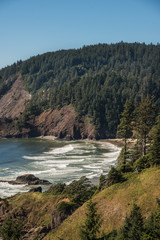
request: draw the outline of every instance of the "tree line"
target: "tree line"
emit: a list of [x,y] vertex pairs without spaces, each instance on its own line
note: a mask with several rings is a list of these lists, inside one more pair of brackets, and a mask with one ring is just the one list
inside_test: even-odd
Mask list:
[[[38,114],[43,111],[49,109],[61,108],[65,105],[72,105],[79,115],[88,115],[96,127],[97,137],[116,136],[116,128],[120,120],[120,115],[123,110],[123,106],[127,99],[135,104],[139,102],[149,94],[154,96],[158,106],[160,106],[159,94],[160,90],[160,45],[150,45],[135,43],[125,43],[121,42],[116,44],[102,44],[90,46],[85,46],[81,49],[63,50],[55,52],[51,52],[36,56],[24,61],[19,61],[11,66],[4,68],[0,71],[0,96],[6,93],[16,79],[10,77],[16,74],[21,74],[24,81],[25,87],[32,95],[32,101],[28,104],[27,109],[32,109],[28,113]],[[36,111],[32,113],[33,105]]]

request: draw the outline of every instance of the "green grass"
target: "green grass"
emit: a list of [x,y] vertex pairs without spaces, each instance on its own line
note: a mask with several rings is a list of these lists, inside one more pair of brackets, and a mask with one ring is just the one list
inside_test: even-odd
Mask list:
[[[129,215],[134,203],[140,206],[144,219],[148,217],[152,211],[155,211],[157,207],[156,198],[160,198],[160,193],[159,189],[160,183],[160,168],[151,168],[145,170],[139,174],[135,173],[130,174],[129,180],[121,184],[116,184],[104,190],[95,196],[94,196],[93,200],[97,202],[98,212],[102,214],[103,222],[101,231],[108,233],[114,229],[119,229],[123,225],[125,218]],[[79,231],[80,227],[84,221],[85,217],[86,206],[85,204],[74,212],[69,218],[64,221],[58,229],[54,230],[46,236],[45,240],[58,240],[57,236],[66,240],[80,240],[79,235]]]
[[21,213],[23,210],[26,214],[26,216],[23,223],[24,226],[30,226],[33,224],[38,226],[43,225],[47,225],[50,223],[51,219],[51,213],[52,213],[55,206],[56,206],[57,202],[60,197],[49,194],[37,193],[26,193],[22,194],[19,194],[12,197],[8,199],[9,205],[9,212],[12,213]]

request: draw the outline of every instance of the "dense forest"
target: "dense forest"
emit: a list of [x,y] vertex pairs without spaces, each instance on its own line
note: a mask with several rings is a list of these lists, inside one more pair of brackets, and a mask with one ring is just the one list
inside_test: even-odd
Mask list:
[[[99,178],[99,183],[96,187],[88,178],[83,177],[68,184],[60,183],[53,185],[45,192],[31,195],[33,192],[25,193],[1,200],[1,209],[3,209],[3,218],[0,224],[0,234],[5,240],[30,239],[59,239],[63,240],[67,239],[90,240],[144,240],[148,239],[156,240],[160,239],[160,195],[157,186],[159,185],[160,163],[160,115],[155,119],[156,113],[156,109],[153,97],[148,96],[143,99],[135,106],[127,100],[122,113],[118,127],[117,134],[124,138],[124,144],[116,166],[112,166],[108,174],[106,175],[101,174]],[[136,141],[130,140],[132,143],[129,148],[129,137],[132,137],[133,130],[136,130]],[[114,222],[111,230],[108,226],[112,221]],[[122,224],[115,224],[120,221]],[[45,205],[47,201],[49,205]],[[131,210],[126,212],[126,209]],[[34,222],[34,229],[32,220]]]
[[139,102],[149,94],[155,97],[154,101],[160,106],[160,45],[149,45],[137,43],[125,43],[121,42],[116,44],[102,44],[90,46],[86,46],[77,50],[63,50],[55,52],[50,52],[33,57],[25,61],[19,61],[8,67],[1,69],[0,74],[0,96],[2,96],[9,90],[16,79],[17,74],[21,74],[23,79],[26,90],[32,94],[32,98],[25,113],[27,115],[37,115],[48,109],[59,109],[66,105],[71,105],[80,116],[88,116],[96,128],[97,136],[106,137],[107,133],[116,134],[116,128],[120,121],[120,115],[123,110],[123,106],[127,99],[135,104]]
[[[52,186],[44,193],[30,195],[29,200],[27,194],[18,195],[1,202],[6,212],[3,217],[3,224],[0,229],[0,235],[5,239],[17,239],[26,234],[31,234],[31,239],[41,239],[46,236],[46,239],[53,239],[56,233],[56,239],[75,239],[75,233],[78,239],[100,240],[111,239],[159,239],[160,233],[160,196],[157,187],[159,183],[160,152],[159,148],[160,142],[160,116],[158,116],[160,104],[160,45],[130,44],[121,42],[121,43],[108,45],[102,44],[87,47],[77,50],[64,50],[33,57],[24,62],[20,61],[0,71],[0,96],[5,95],[11,88],[18,76],[22,76],[26,90],[30,92],[32,97],[25,110],[16,121],[24,126],[34,116],[38,115],[42,112],[51,109],[59,109],[68,105],[75,110],[80,122],[83,116],[88,116],[96,128],[97,137],[106,137],[108,133],[124,139],[124,144],[116,166],[112,166],[107,176],[102,174],[99,179],[99,186],[94,186],[84,177],[67,185],[62,183]],[[35,225],[38,230],[30,231],[34,224],[27,219],[32,219],[32,215],[38,219]],[[59,225],[55,226],[54,215],[60,217]],[[109,230],[107,226],[113,220],[115,227]],[[66,236],[65,232],[72,234],[71,225],[73,229],[73,237]],[[97,212],[96,204],[101,211],[102,215]],[[67,228],[67,219],[70,215],[68,230]],[[11,119],[4,119],[10,125]],[[120,220],[118,218],[118,213],[122,214]],[[107,221],[107,214],[112,217]],[[44,209],[44,201],[48,204]],[[40,231],[36,226],[42,226]],[[75,215],[80,211],[79,217]],[[155,203],[152,201],[157,201],[157,208]],[[116,225],[116,221],[122,224]],[[86,200],[88,202],[84,209]],[[129,140],[134,136],[134,140]],[[126,212],[126,208],[131,210]],[[76,233],[77,225],[79,229]],[[23,227],[20,222],[24,223]]]

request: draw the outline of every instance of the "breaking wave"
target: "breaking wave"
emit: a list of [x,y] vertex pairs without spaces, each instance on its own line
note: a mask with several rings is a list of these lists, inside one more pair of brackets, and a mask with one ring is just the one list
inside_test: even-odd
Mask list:
[[[109,170],[111,165],[115,165],[116,161],[121,149],[109,143],[102,142],[85,142],[81,141],[63,142],[55,142],[52,146],[47,149],[42,148],[42,152],[38,149],[37,154],[35,151],[31,152],[29,151],[22,155],[17,162],[12,163],[8,168],[3,162],[3,167],[0,171],[0,179],[14,179],[18,176],[23,175],[29,173],[39,177],[40,178],[48,180],[54,184],[61,182],[69,183],[73,180],[79,179],[80,177],[85,176],[92,180],[98,179],[101,174],[107,174]],[[30,187],[26,186],[19,186],[17,185],[13,187],[12,185],[5,183],[0,183],[0,193],[1,197],[11,196],[12,195],[19,192],[25,192]],[[32,142],[33,145],[33,139]]]

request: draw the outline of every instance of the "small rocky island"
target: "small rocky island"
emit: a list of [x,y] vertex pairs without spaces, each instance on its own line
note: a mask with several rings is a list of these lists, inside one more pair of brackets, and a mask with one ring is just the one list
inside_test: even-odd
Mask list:
[[17,180],[8,181],[4,180],[0,180],[0,182],[8,182],[10,184],[14,185],[21,184],[36,185],[47,185],[52,184],[47,180],[42,180],[37,177],[36,177],[32,174],[24,174],[26,175],[19,176],[15,179]]

